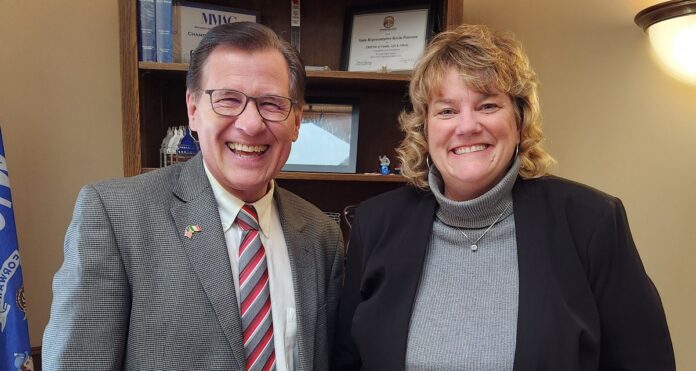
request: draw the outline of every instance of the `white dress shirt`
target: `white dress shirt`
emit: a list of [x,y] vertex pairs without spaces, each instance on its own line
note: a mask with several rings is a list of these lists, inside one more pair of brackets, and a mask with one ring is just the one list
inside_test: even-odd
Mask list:
[[[276,205],[273,199],[274,187],[274,182],[271,182],[270,190],[260,199],[252,204],[258,214],[261,241],[265,249],[269,278],[269,284],[274,333],[274,345],[276,360],[276,370],[281,371],[294,371],[297,358],[297,343],[296,307],[292,274],[288,252]],[[224,189],[205,166],[205,171],[216,199],[229,256],[234,280],[235,290],[238,306],[240,301],[239,294],[239,260],[238,253],[243,231],[235,222],[238,213],[245,203]]]

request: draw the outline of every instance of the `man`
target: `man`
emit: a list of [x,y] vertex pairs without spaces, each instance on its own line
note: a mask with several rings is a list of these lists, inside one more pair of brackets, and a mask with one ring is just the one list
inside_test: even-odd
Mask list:
[[135,177],[86,186],[80,193],[65,242],[65,262],[54,278],[52,314],[43,339],[44,370],[269,370],[327,370],[343,261],[342,241],[338,227],[312,205],[274,184],[273,180],[288,158],[292,141],[297,139],[302,113],[305,73],[297,52],[265,26],[253,23],[232,23],[212,28],[193,53],[187,78],[186,101],[190,127],[198,133],[202,153],[187,162]]

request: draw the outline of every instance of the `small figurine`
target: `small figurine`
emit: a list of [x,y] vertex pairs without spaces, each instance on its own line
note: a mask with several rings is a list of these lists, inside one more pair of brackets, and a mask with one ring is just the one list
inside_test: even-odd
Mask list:
[[381,156],[379,156],[380,164],[380,172],[382,175],[386,175],[390,174],[390,169],[389,167],[390,163],[390,159],[385,155]]
[[33,359],[31,355],[27,352],[22,353],[14,353],[15,360],[14,361],[14,366],[16,370],[21,371],[34,371]]

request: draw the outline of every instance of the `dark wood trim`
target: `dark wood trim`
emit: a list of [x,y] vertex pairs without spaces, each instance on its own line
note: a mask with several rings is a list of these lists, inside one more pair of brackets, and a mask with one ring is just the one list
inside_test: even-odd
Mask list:
[[464,5],[464,0],[450,0],[445,2],[446,6],[445,12],[446,16],[446,28],[452,28],[457,26],[463,23]]
[[311,180],[334,181],[370,182],[398,182],[405,183],[407,179],[402,176],[393,174],[384,176],[380,174],[352,174],[330,173],[319,173],[297,172],[282,172],[275,178],[279,179],[294,180]]
[[131,176],[139,174],[142,162],[141,151],[140,120],[138,74],[137,14],[137,2],[130,0],[118,0],[119,15],[120,55],[121,66],[120,70],[121,76],[122,120],[123,124],[122,131],[124,176]]
[[679,1],[669,1],[648,7],[637,14],[634,19],[635,23],[645,31],[652,25],[661,21],[669,19],[692,14],[696,14],[696,0],[681,0]]
[[36,347],[31,347],[31,351],[32,359],[34,367],[34,371],[41,371],[42,369],[42,359],[41,355],[42,349],[41,345]]
[[[329,86],[337,88],[343,85],[347,86],[368,88],[372,87],[385,88],[405,89],[410,79],[410,74],[404,73],[353,72],[345,71],[306,71],[308,85],[316,87]],[[184,74],[188,69],[189,65],[186,63],[168,63],[146,62],[138,62],[138,67],[141,72],[165,72],[180,73]]]
[[[323,173],[301,172],[282,172],[277,175],[276,179],[287,180],[327,181],[352,182],[394,183],[404,183],[407,181],[405,177],[393,174],[387,175],[375,174],[360,174],[338,173]],[[145,173],[156,170],[156,168],[142,168],[142,173]]]

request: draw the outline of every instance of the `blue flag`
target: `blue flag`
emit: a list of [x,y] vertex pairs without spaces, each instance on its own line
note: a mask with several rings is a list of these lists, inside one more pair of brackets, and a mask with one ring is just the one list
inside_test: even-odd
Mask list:
[[16,231],[9,179],[1,130],[0,132],[0,370],[33,370],[26,314],[26,306]]

